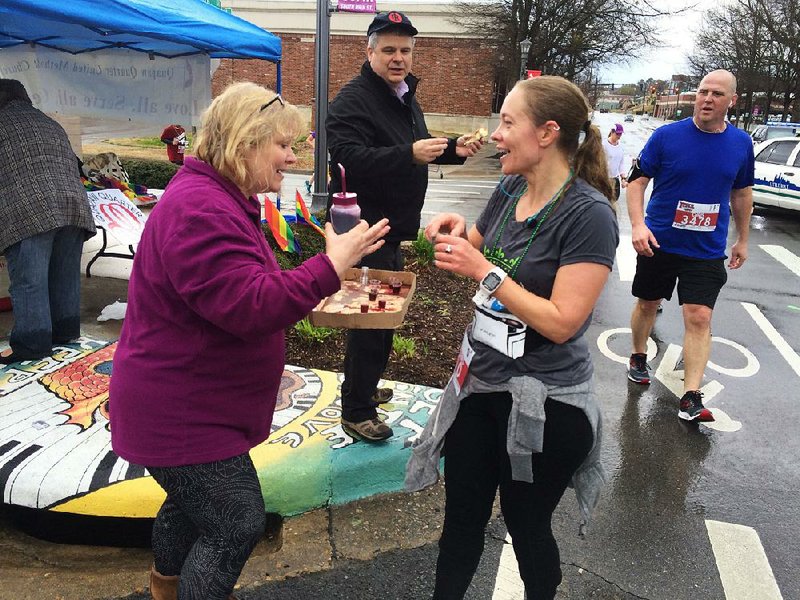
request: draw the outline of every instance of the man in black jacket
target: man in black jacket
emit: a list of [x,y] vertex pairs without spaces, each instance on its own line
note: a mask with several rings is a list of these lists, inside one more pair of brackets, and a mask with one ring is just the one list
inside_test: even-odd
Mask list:
[[[414,37],[418,32],[403,13],[392,11],[377,15],[368,28],[367,61],[362,65],[361,73],[344,86],[330,105],[326,125],[331,163],[330,193],[342,191],[339,163],[345,167],[348,191],[357,193],[363,219],[372,224],[387,216],[391,229],[382,248],[363,259],[361,266],[389,270],[402,270],[403,262],[399,247],[401,241],[416,239],[428,181],[428,163],[461,164],[483,146],[480,141],[465,144],[467,135],[457,139],[431,138],[415,95],[418,79],[411,74]],[[391,399],[392,391],[387,388],[377,389],[377,385],[386,367],[392,347],[393,330],[349,330],[342,388],[342,424],[348,432],[368,441],[379,441],[391,437],[393,431],[377,417],[376,406]]]

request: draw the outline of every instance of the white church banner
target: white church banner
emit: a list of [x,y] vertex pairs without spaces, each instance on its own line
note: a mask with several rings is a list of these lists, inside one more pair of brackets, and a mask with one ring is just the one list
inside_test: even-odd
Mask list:
[[210,58],[206,55],[195,55],[169,59],[156,56],[151,61],[148,54],[125,49],[104,50],[75,55],[40,47],[21,46],[0,50],[0,77],[20,80],[25,86],[34,105],[44,112],[95,118],[129,119],[136,122],[146,121],[161,124],[177,123],[185,125],[198,124],[200,115],[210,102]]

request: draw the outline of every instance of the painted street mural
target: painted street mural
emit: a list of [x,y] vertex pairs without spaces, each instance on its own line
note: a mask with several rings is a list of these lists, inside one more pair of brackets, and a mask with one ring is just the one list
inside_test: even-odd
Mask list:
[[[117,457],[111,449],[108,413],[108,390],[116,344],[82,337],[74,343],[58,346],[49,358],[0,368],[0,488],[3,503],[62,512],[96,516],[144,518],[155,516],[165,494],[143,468]],[[270,438],[250,452],[261,480],[267,510],[287,516],[330,504],[342,504],[355,499],[402,489],[405,464],[412,444],[421,431],[440,396],[442,390],[397,382],[384,382],[396,392],[392,401],[379,408],[396,434],[389,442],[369,446],[350,437],[340,426],[340,374],[288,366],[284,372]],[[369,466],[370,478],[362,477],[365,464]]]

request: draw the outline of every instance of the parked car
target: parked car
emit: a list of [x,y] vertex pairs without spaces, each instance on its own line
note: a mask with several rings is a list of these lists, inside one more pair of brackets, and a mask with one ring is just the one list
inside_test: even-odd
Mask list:
[[754,204],[772,206],[800,211],[800,137],[782,137],[765,141],[755,146],[755,173],[753,193]]
[[626,114],[624,118],[624,122],[634,122],[635,119],[633,114]]
[[788,136],[800,136],[800,123],[766,122],[768,123],[756,126],[751,135],[754,144],[756,144],[771,139]]

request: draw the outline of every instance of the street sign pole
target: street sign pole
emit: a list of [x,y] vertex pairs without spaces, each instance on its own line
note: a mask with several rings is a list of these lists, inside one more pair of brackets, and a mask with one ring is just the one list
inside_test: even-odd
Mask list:
[[316,212],[321,211],[327,206],[328,194],[328,155],[327,138],[325,125],[328,109],[330,22],[331,9],[328,0],[317,0],[316,36],[315,41],[315,100],[314,104],[315,116],[314,179],[314,186],[311,211]]

